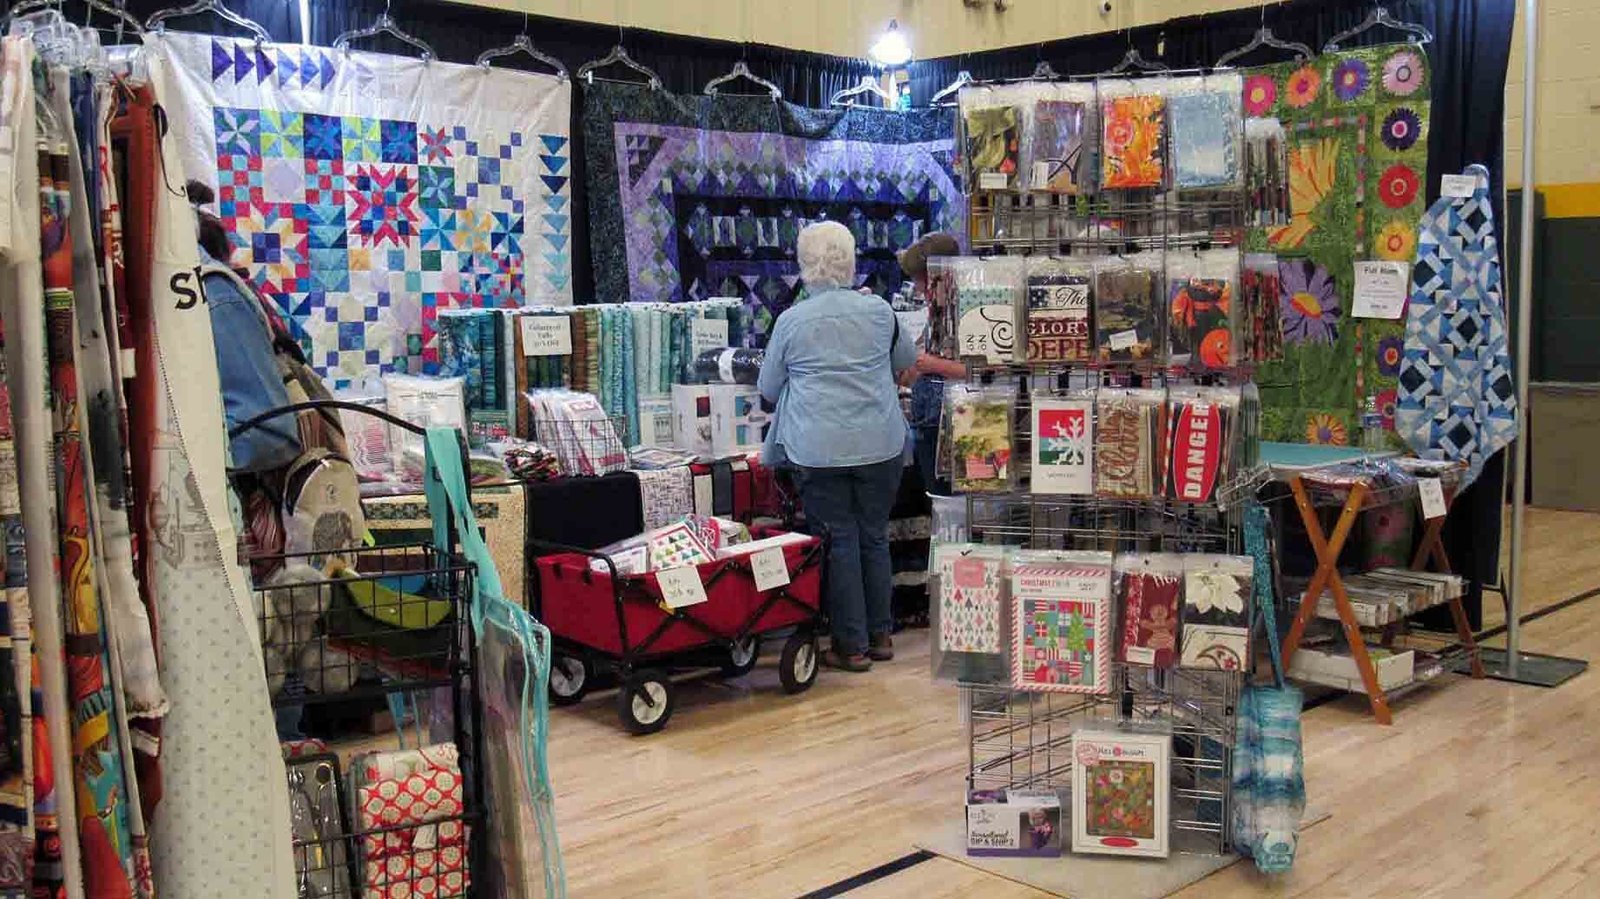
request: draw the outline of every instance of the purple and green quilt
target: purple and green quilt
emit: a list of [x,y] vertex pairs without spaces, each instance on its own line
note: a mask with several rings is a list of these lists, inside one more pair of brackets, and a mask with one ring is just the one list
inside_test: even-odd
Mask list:
[[593,257],[598,301],[676,301],[738,296],[752,313],[753,331],[745,341],[760,346],[771,321],[801,292],[794,246],[799,230],[815,220],[834,219],[849,227],[857,239],[859,283],[882,295],[894,291],[903,279],[894,255],[930,230],[964,231],[965,207],[955,169],[954,122],[949,110],[890,111],[860,108],[817,110],[752,96],[683,96],[629,84],[599,83],[585,88],[583,116]]

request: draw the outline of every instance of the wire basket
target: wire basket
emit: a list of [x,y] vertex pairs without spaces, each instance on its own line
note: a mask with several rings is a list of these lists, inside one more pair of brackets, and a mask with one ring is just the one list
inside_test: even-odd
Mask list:
[[[443,553],[426,543],[283,555],[283,568],[270,584],[257,589],[260,634],[268,680],[275,706],[292,705],[305,701],[297,689],[283,689],[293,679],[309,694],[355,698],[448,684],[465,642],[466,597],[470,595],[472,568],[462,557]],[[330,566],[338,573],[325,575]]]

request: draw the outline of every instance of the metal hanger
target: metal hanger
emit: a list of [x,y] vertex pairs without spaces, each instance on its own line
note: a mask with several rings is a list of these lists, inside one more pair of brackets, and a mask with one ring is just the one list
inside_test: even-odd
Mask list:
[[1407,33],[1412,36],[1414,43],[1420,46],[1430,43],[1433,39],[1432,33],[1424,26],[1395,20],[1383,5],[1378,4],[1362,23],[1336,35],[1325,44],[1323,52],[1332,52],[1338,50],[1341,43],[1359,34],[1376,27],[1387,27]]
[[774,101],[782,99],[782,92],[774,83],[755,75],[749,70],[744,61],[740,59],[727,74],[712,79],[704,86],[703,93],[709,96],[718,96],[718,86],[737,80],[742,77],[764,88]]
[[422,40],[409,34],[400,28],[390,13],[390,1],[386,0],[384,11],[372,25],[365,28],[349,30],[339,35],[332,44],[334,50],[348,53],[350,41],[364,39],[384,34],[389,35],[413,47],[418,50],[424,63],[431,62],[436,56],[432,48]]
[[830,105],[839,106],[839,105],[852,106],[856,105],[854,98],[866,94],[876,95],[884,101],[885,109],[892,105],[893,98],[869,75],[863,75],[859,83],[854,87],[840,90],[833,95],[830,100]]
[[[100,11],[119,19],[114,29],[118,40],[121,41],[125,27],[130,27],[138,34],[142,35],[145,31],[144,25],[125,9],[125,0],[120,0],[114,5],[103,0],[80,0],[90,13]],[[54,8],[59,11],[61,4],[60,0],[24,0],[12,8],[4,18],[4,23],[8,24],[17,18],[33,11]],[[89,18],[86,14],[84,27],[88,27]]]
[[1056,72],[1048,61],[1041,60],[1037,64],[1029,80],[1052,80],[1061,78],[1063,76]]
[[1169,67],[1163,63],[1146,60],[1137,48],[1130,47],[1120,62],[1102,74],[1107,75],[1121,74],[1129,71],[1150,72],[1170,72]]
[[520,51],[537,61],[553,67],[561,80],[568,80],[569,74],[564,64],[557,59],[536,49],[527,33],[528,16],[525,12],[524,17],[523,31],[514,39],[513,43],[504,47],[486,50],[476,58],[475,63],[486,70],[490,68],[491,60],[515,54]]
[[[954,98],[958,95],[961,88],[966,85],[971,83],[975,80],[969,70],[961,70],[954,81],[934,94],[930,100],[930,105],[935,107],[956,105]],[[947,103],[941,103],[947,96],[953,99]]]
[[145,22],[145,28],[158,34],[164,33],[166,20],[209,12],[230,23],[250,31],[255,38],[257,44],[270,43],[271,37],[265,28],[248,18],[231,11],[219,0],[200,0],[182,7],[163,9],[151,15]]
[[[594,75],[595,70],[618,64],[637,72],[644,76],[650,89],[658,91],[664,87],[660,78],[654,71],[631,58],[619,41],[605,57],[582,64],[578,69],[577,77],[591,86],[597,80]],[[629,81],[614,79],[598,79],[615,83],[636,83]]]
[[1299,61],[1306,61],[1316,55],[1315,51],[1303,43],[1282,40],[1276,37],[1270,28],[1263,26],[1258,29],[1250,42],[1243,46],[1223,54],[1213,66],[1218,69],[1224,68],[1232,61],[1263,47],[1285,50],[1295,53]]

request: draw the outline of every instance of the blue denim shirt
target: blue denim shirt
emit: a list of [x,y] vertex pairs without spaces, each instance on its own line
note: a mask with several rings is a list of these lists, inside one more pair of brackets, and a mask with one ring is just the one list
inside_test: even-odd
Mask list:
[[763,456],[772,464],[786,460],[800,466],[823,468],[875,464],[903,454],[908,434],[895,383],[896,375],[912,366],[916,359],[915,341],[904,335],[895,341],[896,319],[890,305],[878,297],[839,288],[814,294],[800,301],[780,316],[769,341],[758,383],[763,398],[776,404],[775,423],[769,430]]
[[[226,423],[229,429],[259,414],[290,403],[275,357],[272,335],[254,296],[247,295],[228,275],[212,271],[204,276],[202,282],[212,327]],[[288,415],[268,421],[230,441],[233,471],[266,472],[290,464],[301,452],[296,416]],[[213,265],[217,263],[201,250],[202,264]]]

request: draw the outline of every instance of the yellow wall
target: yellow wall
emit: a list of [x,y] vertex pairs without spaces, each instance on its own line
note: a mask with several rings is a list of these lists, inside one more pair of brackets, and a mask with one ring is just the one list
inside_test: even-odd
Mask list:
[[[1175,17],[1257,5],[1239,0],[1114,0],[1111,14],[1101,15],[1098,0],[1009,0],[1010,9],[998,13],[990,0],[973,9],[958,0],[465,0],[479,4],[566,18],[731,40],[756,42],[847,56],[862,56],[892,16],[907,32],[917,57],[932,58],[1154,23]],[[1580,207],[1585,215],[1600,216],[1600,37],[1600,0],[1541,0],[1540,105],[1537,137],[1539,185],[1551,187],[1552,215]],[[1520,183],[1522,103],[1522,36],[1520,22],[1513,40],[1506,101],[1507,173],[1513,187]]]

